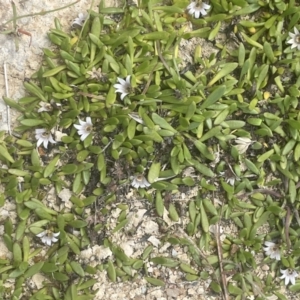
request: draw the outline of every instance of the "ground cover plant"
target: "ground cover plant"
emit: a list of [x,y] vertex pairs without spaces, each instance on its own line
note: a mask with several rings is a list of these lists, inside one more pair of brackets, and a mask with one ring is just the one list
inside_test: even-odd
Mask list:
[[[299,272],[300,236],[299,197],[300,119],[299,110],[300,38],[299,31],[300,7],[296,1],[266,1],[246,0],[201,2],[141,0],[138,4],[126,1],[122,7],[107,7],[100,0],[97,11],[80,12],[68,32],[63,31],[58,18],[48,35],[54,47],[44,50],[44,63],[23,86],[29,94],[17,101],[4,97],[5,103],[21,113],[12,135],[1,132],[0,149],[0,178],[3,189],[0,198],[0,208],[13,202],[18,221],[14,224],[9,214],[3,219],[4,229],[3,239],[12,256],[0,259],[0,296],[5,299],[98,299],[97,274],[104,271],[112,282],[143,282],[147,286],[157,286],[162,289],[169,284],[168,270],[178,270],[179,280],[207,286],[207,299],[292,299],[300,291]],[[144,220],[159,228],[159,236],[138,232]],[[133,239],[140,247],[130,251],[122,248],[120,237]],[[101,250],[93,260],[83,260],[82,253],[96,246]],[[42,274],[44,280],[42,288],[30,287],[30,281],[36,274]],[[194,44],[191,60],[184,59],[184,46],[186,42]],[[233,231],[222,231],[228,225]],[[212,51],[204,53],[208,44]],[[182,250],[185,256],[175,255]],[[136,210],[136,201],[141,209]]]

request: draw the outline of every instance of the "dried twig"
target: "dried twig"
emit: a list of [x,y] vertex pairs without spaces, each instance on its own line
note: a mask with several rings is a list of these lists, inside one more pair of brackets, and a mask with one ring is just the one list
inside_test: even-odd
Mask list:
[[287,247],[288,252],[290,250],[291,244],[289,236],[289,229],[291,217],[291,212],[289,207],[287,205],[287,213],[285,219],[285,235]]
[[[47,14],[50,13],[67,8],[81,1],[79,0],[78,0],[74,2],[59,8],[53,9],[54,10],[43,11],[43,10],[39,12],[35,13],[27,14],[28,15],[15,16],[4,23],[3,22],[2,27],[11,22],[16,22],[16,20],[24,18],[29,17],[40,15],[42,16]],[[15,5],[13,1],[12,2],[13,7]]]
[[[13,23],[13,29],[10,30],[0,31],[0,34],[11,34],[13,33],[18,35],[20,34],[24,34],[30,36],[30,42],[29,46],[31,45],[32,37],[31,33],[23,29],[18,29],[17,22],[18,19],[21,19],[26,17],[30,17],[38,15],[43,15],[60,10],[64,9],[73,5],[79,2],[81,0],[77,0],[77,1],[62,7],[47,11],[41,11],[37,13],[33,13],[25,15],[19,16],[17,14],[17,10],[14,1],[11,1],[12,8],[13,12],[13,18],[10,19],[1,25],[3,28],[7,24],[11,22]],[[18,39],[15,39],[16,50],[18,51]]]
[[218,256],[220,272],[222,285],[224,299],[227,300],[229,300],[229,297],[227,289],[227,282],[225,274],[223,268],[223,255],[220,238],[219,224],[216,224],[215,226],[216,230],[215,231],[215,235],[216,239]]
[[22,33],[23,34],[28,35],[26,36],[30,36],[30,40],[29,47],[31,46],[32,38],[32,34],[29,32],[25,30],[19,28],[18,30],[17,28],[17,33],[18,35]]
[[[6,97],[9,97],[9,90],[8,85],[7,74],[6,63],[4,63],[4,73],[5,83]],[[8,132],[10,136],[11,134],[11,130],[10,113],[10,108],[7,104],[6,108],[7,106],[7,120]]]
[[172,74],[168,65],[162,55],[161,49],[160,46],[159,41],[156,41],[156,43],[157,53],[161,61],[169,73],[172,75]]

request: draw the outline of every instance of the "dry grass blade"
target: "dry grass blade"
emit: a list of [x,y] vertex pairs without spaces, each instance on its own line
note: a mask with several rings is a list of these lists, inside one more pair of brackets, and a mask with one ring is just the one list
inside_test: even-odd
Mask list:
[[12,0],[12,4],[14,13],[14,17],[5,22],[5,23],[1,25],[4,26],[9,23],[12,22],[13,22],[14,26],[16,26],[16,20],[24,18],[29,17],[40,15],[42,16],[43,15],[50,13],[67,8],[81,1],[79,0],[76,1],[62,7],[47,11],[42,11],[35,13],[33,13],[25,15],[17,16],[16,13],[15,3]]
[[291,247],[291,243],[289,235],[289,230],[291,219],[291,212],[289,207],[287,207],[287,212],[285,220],[285,235],[286,239],[287,249],[289,251]]
[[[9,97],[9,90],[8,85],[7,74],[6,63],[4,63],[4,73],[5,83],[6,97]],[[10,108],[11,107],[7,106],[7,120],[8,132],[10,136],[11,134],[11,130],[10,113]]]
[[223,269],[223,255],[220,238],[219,224],[216,224],[216,232],[215,236],[216,238],[217,248],[219,263],[220,272],[222,285],[223,292],[223,296],[225,300],[229,300],[230,299],[228,294],[227,287],[227,283],[226,276]]

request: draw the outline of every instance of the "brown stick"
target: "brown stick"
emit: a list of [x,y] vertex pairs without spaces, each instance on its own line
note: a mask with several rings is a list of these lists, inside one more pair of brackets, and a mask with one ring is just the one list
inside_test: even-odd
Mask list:
[[160,46],[159,41],[156,41],[156,46],[158,55],[161,61],[170,74],[172,75],[170,71],[170,69],[164,58],[163,58]]
[[29,32],[22,29],[18,29],[17,32],[19,35],[21,33],[26,35],[29,36],[30,36],[30,40],[29,47],[31,46],[32,38],[32,34]]
[[285,220],[285,233],[287,248],[288,252],[290,250],[291,244],[289,236],[289,229],[291,216],[291,212],[289,207],[287,207],[287,212]]
[[227,281],[223,268],[223,254],[221,245],[219,228],[219,224],[217,223],[215,226],[216,229],[215,234],[217,246],[217,250],[218,254],[219,264],[221,279],[222,284],[223,294],[225,300],[229,300],[229,297],[227,289]]

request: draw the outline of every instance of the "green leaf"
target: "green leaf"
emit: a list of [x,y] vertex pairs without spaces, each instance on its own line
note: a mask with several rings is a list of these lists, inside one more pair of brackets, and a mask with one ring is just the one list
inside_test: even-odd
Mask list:
[[42,120],[34,119],[23,119],[25,120],[21,120],[20,123],[23,125],[30,127],[38,126],[39,125],[44,124],[46,123]]
[[77,165],[73,164],[67,164],[63,166],[62,165],[61,172],[63,172],[65,174],[72,174],[76,173],[76,172],[78,169]]
[[154,257],[156,258],[152,258],[150,261],[156,264],[158,264],[168,267],[175,267],[179,265],[179,262],[173,259],[166,257]]
[[127,133],[129,141],[130,140],[134,138],[136,131],[136,121],[134,120],[130,120],[129,124],[127,128]]
[[177,212],[174,204],[172,203],[170,203],[169,208],[169,215],[171,220],[175,222],[178,222],[179,218],[179,216]]
[[85,273],[83,269],[79,263],[74,261],[73,260],[70,264],[74,272],[78,274],[79,276],[84,277],[85,275]]
[[107,273],[109,278],[112,282],[116,282],[116,271],[114,266],[111,260],[109,260],[108,263]]
[[[237,68],[238,64],[239,63],[228,63],[223,66],[223,67],[215,76],[207,85],[207,87],[211,87],[212,86],[218,81],[222,78],[231,73]],[[218,87],[219,88],[223,86]]]
[[209,107],[218,101],[224,95],[226,90],[226,86],[222,85],[223,86],[218,86],[207,98],[202,104],[200,107],[201,111],[202,110]]
[[123,220],[119,223],[118,224],[113,230],[112,232],[114,233],[118,231],[127,225],[129,221],[128,219],[125,219]]
[[228,289],[229,293],[233,294],[234,295],[241,295],[243,294],[243,290],[234,285],[230,283],[229,282]]
[[13,255],[14,263],[17,265],[22,262],[22,250],[19,244],[20,243],[15,242],[13,245]]
[[19,103],[11,99],[4,96],[3,95],[3,99],[6,104],[7,105],[17,110],[22,113],[25,111],[27,110],[22,106],[18,104]]
[[53,159],[51,161],[45,169],[44,173],[44,177],[46,178],[54,172],[56,168],[55,167],[60,157],[60,155],[58,155]]
[[43,77],[49,77],[54,75],[60,72],[65,69],[66,69],[66,65],[61,65],[59,66],[58,66],[54,68],[43,73]]
[[274,152],[274,149],[272,149],[268,151],[259,156],[258,155],[257,161],[259,162],[263,162],[269,158]]
[[213,161],[215,158],[214,154],[210,151],[206,145],[198,140],[194,141],[194,143],[196,147],[204,157],[208,159]]
[[161,217],[163,216],[164,208],[164,202],[162,198],[161,193],[162,192],[158,191],[156,193],[156,198],[155,202],[156,210],[157,214]]
[[24,274],[24,277],[27,278],[31,277],[39,272],[42,268],[44,264],[44,262],[38,262],[36,263],[29,268],[27,270]]
[[192,160],[188,160],[188,161],[190,165],[195,167],[200,173],[209,177],[214,177],[215,175],[215,173],[205,165],[197,161],[198,160],[190,159]]
[[82,162],[88,157],[89,153],[89,151],[87,150],[82,150],[78,152],[76,158],[78,162]]
[[71,220],[68,224],[73,227],[76,228],[82,228],[87,226],[87,222],[86,221],[78,220],[73,220],[72,222]]
[[22,177],[29,175],[29,172],[17,169],[8,169],[8,173],[10,173],[10,174]]
[[[221,127],[222,126],[217,126],[215,127],[214,127],[208,131],[201,137],[199,141],[202,142],[203,142],[211,138],[216,136],[216,135],[220,133]],[[196,145],[196,142],[195,143]]]
[[1,145],[0,146],[0,155],[10,162],[12,163],[16,162],[14,160],[7,150]]
[[144,277],[145,280],[151,284],[157,286],[163,286],[165,285],[164,281],[160,280],[156,278],[150,277]]
[[265,79],[268,73],[269,67],[269,65],[263,65],[260,69],[259,75],[257,80],[257,84],[256,86],[257,90],[260,90],[263,82],[264,82]]
[[155,182],[158,177],[159,179],[159,175],[161,167],[161,166],[160,162],[153,162],[151,166],[150,167],[148,174],[148,179],[149,183],[151,183]]
[[68,281],[69,279],[69,278],[66,274],[58,272],[54,272],[56,273],[52,273],[53,278],[58,281],[65,282],[63,281]]
[[209,223],[206,212],[203,206],[202,202],[201,201],[200,209],[201,219],[200,217],[201,223],[201,224],[203,231],[207,233],[209,230]]
[[180,268],[183,272],[192,274],[197,275],[198,273],[197,271],[191,268],[191,266],[185,263],[181,263],[179,266]]
[[174,133],[178,133],[177,132],[165,119],[161,117],[157,114],[156,113],[152,113],[152,119],[155,124],[158,125],[162,128],[166,129]]

